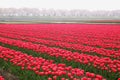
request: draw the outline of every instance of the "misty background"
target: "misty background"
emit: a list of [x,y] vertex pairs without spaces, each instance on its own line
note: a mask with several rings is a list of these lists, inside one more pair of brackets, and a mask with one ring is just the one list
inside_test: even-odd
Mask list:
[[120,20],[120,4],[119,6],[120,1],[118,0],[88,0],[69,0],[71,1],[65,0],[31,0],[0,0],[0,21],[49,21],[53,20],[54,21],[71,21],[88,20]]

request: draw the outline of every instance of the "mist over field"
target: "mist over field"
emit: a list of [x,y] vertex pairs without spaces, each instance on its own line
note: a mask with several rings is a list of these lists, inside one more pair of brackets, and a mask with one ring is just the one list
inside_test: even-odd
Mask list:
[[0,8],[0,21],[46,21],[50,22],[51,21],[56,22],[54,21],[61,22],[65,21],[72,22],[78,22],[88,20],[119,20],[120,18],[120,10],[113,10],[109,11],[108,9],[108,11],[104,10],[98,10],[94,11],[84,10],[77,9],[69,10],[65,10],[61,9],[63,10],[57,9],[58,10],[52,9],[46,9],[30,8],[18,8],[20,9],[12,8]]
[[114,0],[90,0],[92,1],[84,0],[69,0],[71,1],[63,0],[58,1],[56,0],[50,0],[52,1],[46,0],[43,1],[39,0],[33,0],[35,1],[29,0],[2,0],[0,4],[0,21],[37,21],[39,22],[44,21],[51,22],[49,21],[56,22],[54,21],[61,22],[78,22],[88,20],[119,20],[120,18],[120,7],[119,5],[120,1],[118,0],[112,1]]

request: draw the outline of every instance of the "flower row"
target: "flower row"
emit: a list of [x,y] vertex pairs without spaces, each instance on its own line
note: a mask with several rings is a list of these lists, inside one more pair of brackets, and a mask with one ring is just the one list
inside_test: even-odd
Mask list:
[[110,72],[115,72],[113,73],[120,72],[120,61],[118,60],[112,60],[109,58],[104,58],[96,56],[89,55],[81,53],[82,54],[75,52],[73,53],[70,51],[65,50],[57,48],[53,48],[38,44],[34,44],[30,42],[25,42],[18,40],[9,39],[5,38],[0,38],[0,42],[14,46],[17,46],[18,47],[27,49],[32,50],[38,52],[40,52],[42,54],[47,54],[51,56],[60,57],[63,59],[65,59],[69,61],[73,61],[78,62],[82,64],[85,64],[90,66],[94,66],[96,68],[109,71]]
[[38,75],[43,76],[50,76],[50,75],[53,77],[49,77],[48,80],[58,80],[56,79],[60,77],[61,79],[62,80],[66,80],[67,78],[73,80],[93,80],[91,79],[98,80],[107,80],[105,79],[100,75],[98,75],[93,73],[87,72],[83,72],[85,71],[77,68],[73,68],[70,66],[67,67],[66,65],[61,63],[57,64],[55,64],[53,60],[47,60],[40,57],[33,57],[30,55],[25,54],[19,51],[12,50],[8,48],[2,47],[0,45],[0,58],[4,59],[5,61],[9,61],[15,65],[20,66],[22,70],[29,70],[34,72]]
[[[42,38],[55,40],[59,41],[68,42],[76,43],[85,44],[92,46],[100,46],[104,48],[118,48],[119,50],[120,46],[118,44],[120,44],[120,42],[116,39],[118,38],[119,39],[118,35],[117,37],[114,34],[117,32],[115,31],[120,29],[118,28],[114,28],[113,31],[114,29],[114,33],[111,35],[107,35],[112,33],[109,32],[111,32],[110,29],[112,28],[106,28],[108,29],[107,32],[103,32],[106,34],[101,34],[100,32],[92,31],[91,32],[87,31],[84,32],[82,31],[81,30],[85,28],[77,27],[79,29],[77,30],[75,28],[74,32],[70,30],[72,30],[72,27],[68,27],[71,29],[69,29],[70,31],[69,33],[62,30],[57,30],[58,29],[65,29],[62,27],[58,28],[52,31],[53,32],[49,31],[48,33],[48,29],[50,28],[46,27],[46,25],[25,25],[26,26],[30,27],[30,29],[26,29],[26,27],[24,27],[24,25],[14,25],[14,27],[9,27],[8,25],[4,26],[6,25],[3,26],[8,28],[3,30],[3,27],[0,32],[4,32],[9,34],[12,33],[19,35],[29,36],[33,37],[33,36],[38,38]],[[53,25],[51,26],[47,25],[51,28],[52,26],[55,27],[57,26],[55,24],[55,26]],[[21,27],[17,27],[15,26],[21,26],[25,28],[22,29]],[[10,29],[13,28],[13,29],[10,33],[8,29],[12,30]],[[56,34],[56,31],[57,31],[58,34]],[[34,29],[33,27],[35,27],[35,31]],[[100,29],[101,31],[104,29]],[[77,31],[79,30],[81,31],[79,32]],[[31,32],[32,27],[33,29]],[[108,38],[112,37],[111,38],[111,39]],[[42,27],[44,26],[45,28]],[[110,40],[113,39],[115,40]],[[67,26],[66,28],[68,28]],[[95,26],[94,28],[96,28]],[[40,29],[40,33],[39,31]],[[22,30],[19,30],[20,29]],[[36,30],[37,29],[39,30]],[[76,31],[78,32],[75,32]],[[95,33],[97,34],[94,34]],[[55,36],[57,37],[54,37]],[[116,43],[117,42],[117,45]]]
[[47,40],[35,38],[25,36],[27,37],[25,37],[18,35],[14,35],[10,34],[12,35],[8,34],[10,35],[6,35],[7,37],[17,39],[28,41],[39,43],[44,44],[50,46],[55,46],[56,48],[56,46],[61,48],[65,48],[77,51],[86,52],[90,53],[88,54],[93,54],[93,55],[97,54],[103,56],[107,56],[108,57],[120,59],[120,54],[118,54],[120,51],[108,50],[107,50],[103,48],[98,48],[94,47],[86,46],[79,44],[75,44],[71,43],[73,44],[64,42],[57,41]]

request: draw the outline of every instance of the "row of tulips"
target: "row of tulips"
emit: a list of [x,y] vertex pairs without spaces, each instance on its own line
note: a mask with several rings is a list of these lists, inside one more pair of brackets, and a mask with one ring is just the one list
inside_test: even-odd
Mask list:
[[64,42],[57,41],[47,40],[35,38],[29,37],[25,37],[18,35],[13,34],[15,35],[10,34],[12,35],[9,34],[5,36],[4,34],[0,33],[1,36],[12,38],[17,39],[28,41],[39,43],[44,44],[48,46],[60,47],[61,48],[65,49],[65,48],[76,51],[85,52],[91,53],[92,55],[96,55],[97,54],[103,56],[107,56],[108,57],[120,59],[120,54],[117,53],[120,53],[120,49],[119,51],[107,50],[103,48],[98,48],[94,47],[86,46],[79,44],[75,44],[71,43],[73,44]]
[[[57,41],[61,41],[61,42],[76,43],[78,44],[79,43],[79,44],[85,44],[85,45],[93,46],[96,47],[98,46],[103,48],[107,48],[107,49],[109,48],[114,50],[114,49],[119,49],[120,47],[118,44],[120,44],[119,42],[116,43],[116,41],[112,40],[114,43],[111,43],[111,41],[108,40],[106,42],[104,42],[104,40],[96,39],[94,38],[94,39],[87,38],[86,37],[84,38],[84,37],[81,37],[82,39],[79,39],[77,38],[77,40],[73,38],[71,38],[69,37],[64,39],[63,38],[57,38],[58,40]],[[33,37],[33,36],[37,38],[42,38],[42,39],[45,38],[45,39],[49,39],[49,37],[50,37],[50,39],[55,40],[56,41],[56,38],[55,39],[53,39],[54,37],[53,38],[49,36],[49,37],[48,36],[41,37],[37,35],[37,36],[36,35],[29,35],[25,33],[19,33],[17,32],[13,34],[15,36],[16,35],[17,36],[17,35],[26,35],[26,36],[30,36]],[[5,32],[5,33],[8,33],[11,34],[11,32]],[[47,37],[47,38],[45,38],[45,37]],[[107,43],[106,45],[105,43]],[[18,34],[16,35],[16,34]],[[2,31],[1,31],[2,32]],[[14,34],[15,34],[15,35]]]
[[8,48],[2,47],[0,45],[0,58],[10,62],[13,64],[18,66],[21,67],[22,70],[28,70],[32,71],[38,75],[41,76],[48,76],[48,80],[57,80],[58,77],[61,80],[68,80],[66,79],[75,80],[107,80],[105,79],[100,75],[98,75],[93,73],[87,72],[83,72],[85,71],[77,68],[73,68],[70,66],[67,67],[66,65],[61,63],[57,64],[55,64],[53,60],[47,60],[40,57],[34,57],[30,55],[25,54],[19,51],[12,50]]
[[[100,39],[104,38],[108,40],[109,39],[115,40],[119,40],[120,37],[119,34],[118,34],[115,33],[120,33],[119,32],[120,28],[119,29],[119,25],[95,25],[94,24],[92,25],[88,24],[90,25],[86,24],[48,24],[50,25],[46,24],[33,25],[29,24],[31,25],[26,24],[28,25],[21,24],[17,25],[6,24],[8,25],[0,25],[0,29],[3,30],[9,30],[7,31],[11,30],[15,32],[16,31],[20,33],[21,32],[26,32],[26,31],[32,34],[35,34],[33,33],[31,32],[35,31],[36,33],[36,34],[40,34],[42,31],[43,35],[45,33],[47,34],[54,33],[54,32],[58,34],[60,33],[60,34],[64,35],[80,37],[85,36],[91,38],[96,38]],[[47,30],[50,33],[46,33]],[[52,29],[51,31],[48,29]],[[41,32],[38,31],[42,30],[41,31]],[[116,35],[113,35],[115,34],[117,34]],[[99,27],[99,31],[98,29]],[[112,30],[112,34],[111,32]]]
[[91,66],[94,66],[96,68],[109,71],[110,72],[119,73],[120,71],[120,61],[118,60],[112,60],[109,58],[104,58],[96,56],[93,56],[81,53],[82,54],[75,52],[73,53],[70,51],[65,50],[61,49],[48,47],[43,45],[35,44],[34,44],[30,42],[25,42],[18,40],[8,39],[4,38],[0,38],[0,42],[14,46],[17,46],[18,47],[27,49],[32,50],[38,52],[40,52],[42,54],[47,54],[51,56],[58,57],[62,57],[60,58],[65,59],[69,61],[74,61],[79,63],[84,64]]
[[[91,46],[99,46],[105,48],[109,48],[114,49],[115,48],[119,49],[120,47],[118,44],[120,44],[118,43],[119,41],[117,43],[117,44],[113,44],[117,42],[115,40],[110,40],[110,42],[107,38],[107,41],[104,42],[104,37],[101,41],[101,38],[99,39],[87,37],[87,34],[86,37],[84,32],[84,36],[81,32],[82,36],[80,34],[77,38],[75,36],[75,39],[73,35],[72,37],[68,35],[64,37],[64,34],[60,35],[62,36],[57,36],[59,34],[55,35],[56,34],[49,35],[51,34],[44,34],[44,35],[43,37],[43,33],[38,32],[40,33],[34,33],[34,30],[33,32],[29,32],[29,30],[27,34],[24,30],[24,32],[20,31],[22,32],[17,31],[11,32],[7,31],[9,32],[5,32],[6,33],[10,33],[8,34],[12,33],[22,35],[30,36],[34,37],[32,36],[39,38],[43,38],[55,40],[65,42],[70,42],[75,43],[79,44],[77,43],[84,44]],[[0,32],[4,32],[4,31],[5,30],[1,31]],[[115,42],[113,43],[111,43],[111,41]],[[58,37],[52,37],[54,36],[56,36]],[[93,37],[93,34],[92,35]],[[80,36],[80,39],[79,37]]]

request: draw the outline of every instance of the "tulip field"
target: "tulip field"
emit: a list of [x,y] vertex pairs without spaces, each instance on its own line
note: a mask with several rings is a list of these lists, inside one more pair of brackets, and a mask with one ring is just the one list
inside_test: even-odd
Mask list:
[[[0,70],[2,70],[6,71],[15,76],[20,80],[120,80],[120,25],[118,24],[0,24]],[[5,75],[0,74],[0,80],[7,80]]]

